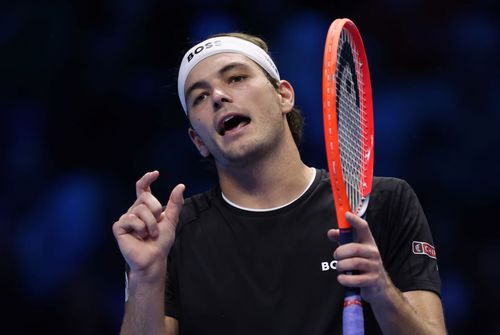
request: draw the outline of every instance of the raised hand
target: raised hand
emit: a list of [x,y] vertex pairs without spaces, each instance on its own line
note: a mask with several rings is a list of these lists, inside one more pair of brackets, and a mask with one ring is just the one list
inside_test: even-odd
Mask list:
[[120,218],[113,226],[113,232],[119,246],[121,252],[129,266],[131,271],[147,273],[161,268],[175,239],[175,230],[184,201],[183,196],[183,192],[186,187],[182,184],[177,185],[172,191],[165,210],[163,210],[160,201],[154,197],[151,191],[151,185],[159,176],[159,171],[154,171],[147,173],[136,182],[136,192],[137,198],[133,205]]

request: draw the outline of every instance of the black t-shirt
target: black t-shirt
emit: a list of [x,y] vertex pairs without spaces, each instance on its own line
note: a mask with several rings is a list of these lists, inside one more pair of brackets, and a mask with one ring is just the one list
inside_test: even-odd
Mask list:
[[[262,212],[246,211],[229,205],[222,197],[219,187],[186,200],[181,216],[174,245],[169,255],[166,297],[166,314],[179,320],[180,334],[341,334],[341,321],[343,302],[343,288],[337,281],[333,253],[337,245],[327,238],[327,230],[337,227],[328,173],[318,169],[314,182],[300,198],[283,208]],[[416,195],[406,182],[393,178],[375,178],[366,218],[379,249],[386,269],[394,283],[401,291],[429,290],[440,294],[440,282],[430,230]],[[380,333],[368,303],[364,303],[366,335]]]

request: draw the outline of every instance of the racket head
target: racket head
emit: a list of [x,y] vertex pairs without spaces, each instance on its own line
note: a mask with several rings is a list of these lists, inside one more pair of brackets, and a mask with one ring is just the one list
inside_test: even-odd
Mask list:
[[325,44],[323,67],[323,111],[324,131],[327,159],[338,224],[340,229],[349,229],[350,225],[345,218],[345,212],[350,211],[360,216],[366,208],[372,185],[373,171],[374,129],[372,94],[370,76],[366,54],[361,36],[356,26],[350,19],[335,19],[329,28]]

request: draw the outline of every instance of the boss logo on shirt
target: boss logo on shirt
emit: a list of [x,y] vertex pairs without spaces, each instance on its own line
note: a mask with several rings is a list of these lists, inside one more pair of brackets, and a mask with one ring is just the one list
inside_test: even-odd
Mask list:
[[433,246],[426,242],[417,241],[413,241],[412,244],[412,250],[414,254],[424,254],[434,259],[436,259],[436,252],[434,246]]
[[336,270],[337,260],[334,260],[330,262],[321,262],[321,265],[322,271],[327,271],[331,269]]

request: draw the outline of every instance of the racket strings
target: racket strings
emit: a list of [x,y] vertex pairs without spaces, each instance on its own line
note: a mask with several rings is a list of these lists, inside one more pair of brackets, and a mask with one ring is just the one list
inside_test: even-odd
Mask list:
[[342,171],[346,188],[348,198],[352,211],[357,212],[361,206],[363,199],[363,187],[365,183],[367,169],[364,158],[367,154],[364,143],[366,143],[368,133],[366,129],[367,119],[363,110],[364,104],[364,93],[363,76],[357,50],[355,48],[350,35],[343,29],[340,38],[339,49],[337,53],[337,64],[342,64],[341,71],[336,72],[338,116],[337,120]]

